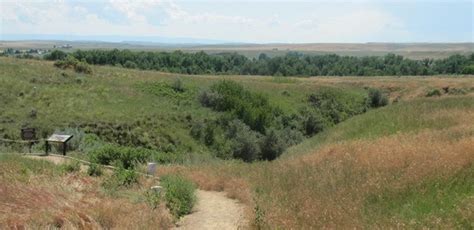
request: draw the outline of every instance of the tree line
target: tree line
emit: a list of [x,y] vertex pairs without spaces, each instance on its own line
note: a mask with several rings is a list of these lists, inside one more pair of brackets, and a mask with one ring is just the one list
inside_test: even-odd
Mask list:
[[127,68],[134,68],[146,70],[155,70],[167,72],[186,74],[224,74],[247,75],[294,76],[370,76],[425,75],[448,74],[474,74],[474,53],[467,56],[458,54],[443,59],[433,60],[435,59],[412,60],[399,55],[389,54],[382,56],[367,56],[363,57],[347,56],[340,56],[335,54],[319,55],[307,55],[295,52],[290,52],[283,56],[270,57],[263,53],[256,58],[248,58],[237,53],[230,53],[208,54],[204,52],[186,53],[181,51],[167,52],[135,51],[115,49],[111,50],[78,50],[68,54],[57,49],[43,58],[50,60],[61,60],[71,55],[80,61],[90,64],[121,66]]

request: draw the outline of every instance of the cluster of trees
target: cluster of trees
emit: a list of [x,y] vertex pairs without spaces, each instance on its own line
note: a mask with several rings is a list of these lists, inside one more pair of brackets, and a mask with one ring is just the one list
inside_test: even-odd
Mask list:
[[366,93],[353,92],[332,88],[324,88],[308,96],[306,105],[295,114],[286,114],[280,109],[270,104],[267,96],[259,93],[252,92],[235,82],[224,80],[212,85],[209,90],[202,92],[199,97],[201,104],[223,114],[219,119],[199,121],[192,126],[191,131],[192,136],[214,150],[219,157],[226,158],[237,158],[248,162],[256,160],[272,160],[278,157],[285,149],[302,141],[305,137],[309,137],[325,129],[350,117],[364,112],[369,109],[386,105],[388,101],[383,93],[375,89],[369,89]]
[[[104,65],[113,65],[131,68],[188,74],[230,74],[253,75],[292,76],[365,76],[388,75],[423,75],[446,74],[474,74],[474,53],[468,56],[460,55],[454,55],[444,59],[435,60],[431,59],[417,60],[411,60],[395,54],[388,54],[382,57],[374,56],[361,57],[347,56],[341,56],[333,54],[323,55],[305,55],[294,52],[290,52],[284,56],[270,57],[263,53],[257,58],[251,59],[236,53],[207,54],[203,52],[191,53],[185,53],[180,51],[168,52],[135,52],[128,50],[115,50],[78,50],[70,54],[77,59],[91,64]],[[51,60],[63,59],[67,54],[59,50],[55,50],[44,58]]]

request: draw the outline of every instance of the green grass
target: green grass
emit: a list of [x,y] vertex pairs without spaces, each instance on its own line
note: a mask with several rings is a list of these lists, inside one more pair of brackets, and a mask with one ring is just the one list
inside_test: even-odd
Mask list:
[[161,178],[161,184],[165,191],[164,199],[166,203],[172,214],[179,218],[179,217],[190,213],[197,199],[195,193],[196,188],[194,184],[190,181],[181,176],[173,175],[167,175],[162,177]]
[[28,183],[31,176],[40,175],[51,178],[52,179],[57,178],[64,174],[64,170],[60,167],[50,162],[45,160],[29,159],[17,154],[0,153],[0,167],[2,170],[2,174],[0,174],[1,179],[8,181],[18,181]]
[[[321,88],[321,84],[307,84],[301,79],[285,79],[265,77],[219,76],[190,76],[160,73],[155,71],[143,71],[105,66],[93,66],[93,75],[87,75],[53,67],[53,62],[15,59],[1,57],[0,62],[0,98],[0,124],[0,138],[19,139],[21,127],[36,127],[39,138],[45,138],[55,131],[69,127],[80,129],[88,133],[95,133],[104,141],[135,147],[139,146],[164,152],[182,155],[184,159],[191,153],[206,156],[210,156],[210,150],[190,136],[189,129],[193,122],[217,118],[220,114],[202,106],[196,98],[199,93],[223,78],[234,80],[248,89],[268,96],[270,103],[288,114],[297,112],[300,108],[307,105],[307,96]],[[181,80],[185,92],[174,91],[172,87],[177,78]],[[348,91],[364,91],[360,87],[345,85],[344,89]]]
[[412,185],[399,190],[388,190],[378,194],[372,194],[367,197],[365,207],[365,213],[369,223],[375,223],[376,220],[371,217],[376,216],[381,216],[387,218],[398,218],[413,225],[424,226],[429,226],[430,221],[436,217],[443,219],[450,217],[455,219],[456,224],[460,227],[469,229],[474,227],[474,224],[468,219],[460,215],[458,208],[464,202],[471,202],[467,199],[474,197],[474,165],[470,164],[459,172],[447,178],[437,177],[425,180],[421,183]]

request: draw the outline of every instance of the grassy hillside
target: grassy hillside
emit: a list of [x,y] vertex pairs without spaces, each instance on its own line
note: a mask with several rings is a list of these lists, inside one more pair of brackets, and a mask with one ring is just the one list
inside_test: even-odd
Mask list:
[[[79,74],[72,71],[55,68],[53,62],[0,58],[0,139],[19,139],[19,129],[24,126],[35,126],[42,137],[68,127],[95,134],[104,141],[135,147],[145,147],[170,155],[181,156],[180,163],[159,166],[159,174],[179,173],[191,179],[202,189],[224,191],[231,197],[238,199],[248,206],[247,215],[255,227],[274,228],[358,228],[408,227],[471,228],[474,221],[474,176],[473,172],[474,150],[474,102],[473,97],[474,81],[472,77],[450,77],[288,78],[249,76],[189,76],[94,65],[92,75]],[[368,87],[380,89],[389,96],[391,104],[352,117],[290,148],[278,160],[246,163],[240,161],[215,159],[210,148],[190,135],[193,122],[221,117],[224,113],[202,106],[197,98],[199,93],[224,78],[237,82],[250,92],[266,95],[270,104],[289,114],[298,112],[302,107],[308,107],[308,95],[330,89],[337,89],[355,97],[366,92]],[[18,160],[1,158],[0,163],[13,167],[10,171],[37,167],[32,164],[21,166],[15,165]],[[25,146],[2,143],[0,152],[19,150]],[[178,77],[186,89],[181,93],[172,89]],[[439,91],[439,96],[426,97],[434,90]],[[19,186],[27,186],[26,182],[15,178]],[[59,190],[54,190],[52,197],[61,195]],[[36,174],[50,175],[44,170]],[[9,197],[6,201],[21,202]],[[25,218],[35,218],[28,213]],[[85,154],[77,151],[78,157]]]
[[282,158],[272,162],[262,162],[250,164],[232,163],[215,163],[183,168],[172,166],[162,168],[162,172],[180,172],[195,180],[204,189],[223,190],[245,202],[255,210],[249,211],[249,218],[253,218],[256,226],[267,227],[299,228],[318,227],[373,227],[383,228],[391,226],[416,227],[471,228],[474,220],[474,179],[473,169],[474,155],[474,127],[470,121],[474,118],[474,103],[471,96],[440,99],[419,99],[372,111],[348,120],[287,151]]

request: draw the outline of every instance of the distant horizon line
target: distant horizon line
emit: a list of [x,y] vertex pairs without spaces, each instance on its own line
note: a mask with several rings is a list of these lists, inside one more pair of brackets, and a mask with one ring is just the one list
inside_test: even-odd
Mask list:
[[92,42],[115,43],[145,43],[187,45],[257,45],[275,45],[290,44],[294,45],[315,44],[403,44],[407,45],[412,44],[474,44],[474,41],[403,41],[399,42],[391,41],[377,41],[355,42],[270,42],[253,42],[231,41],[227,41],[216,39],[182,37],[175,37],[153,36],[148,35],[140,36],[114,35],[75,35],[53,34],[0,34],[0,41],[3,42],[28,41],[40,41],[63,42]]

